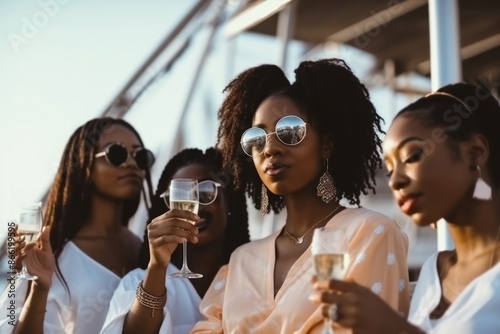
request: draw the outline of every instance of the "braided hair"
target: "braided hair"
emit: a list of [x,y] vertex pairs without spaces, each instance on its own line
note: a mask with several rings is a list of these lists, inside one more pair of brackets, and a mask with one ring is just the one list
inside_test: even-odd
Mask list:
[[[159,180],[156,192],[152,198],[152,203],[147,224],[151,223],[154,218],[164,213],[167,209],[163,199],[159,196],[166,191],[173,176],[180,168],[193,164],[200,164],[208,167],[222,179],[226,179],[229,174],[222,170],[222,156],[219,150],[212,148],[207,149],[205,153],[201,150],[193,148],[189,148],[177,153],[167,164]],[[228,221],[224,238],[224,255],[223,264],[228,263],[232,252],[239,246],[250,241],[247,207],[245,195],[243,191],[237,191],[232,187],[232,183],[229,179],[225,184],[224,190],[231,213],[228,217]],[[139,266],[145,270],[150,260],[149,243],[146,228],[143,242],[140,253]],[[172,263],[180,268],[182,265],[182,250],[179,246],[172,255]]]
[[[401,110],[395,117],[412,117],[420,121],[427,126],[441,128],[450,140],[446,142],[458,153],[458,143],[468,139],[474,134],[481,134],[487,139],[490,152],[487,165],[495,188],[500,188],[500,135],[498,131],[498,124],[500,124],[500,107],[498,102],[493,96],[486,86],[463,83],[457,83],[444,86],[435,93],[419,99]],[[439,94],[441,92],[450,95]]]
[[[381,140],[378,133],[384,133],[381,127],[382,118],[378,115],[371,101],[367,88],[363,85],[344,61],[339,59],[324,59],[316,61],[303,61],[295,71],[295,82],[290,83],[283,72],[278,66],[265,64],[248,69],[231,81],[224,91],[227,95],[218,113],[219,124],[217,145],[222,150],[224,166],[235,175],[234,181],[235,187],[245,189],[252,200],[256,209],[261,209],[261,181],[250,157],[245,155],[239,145],[240,139],[244,131],[252,126],[252,119],[259,105],[266,99],[273,96],[285,96],[295,102],[315,124],[321,134],[332,139],[335,148],[329,160],[328,168],[334,180],[337,199],[346,198],[352,205],[360,205],[360,195],[375,191],[375,174],[377,169],[381,167]],[[269,206],[276,214],[285,206],[282,198],[269,192]]]
[[[45,225],[51,226],[50,239],[51,246],[56,259],[57,273],[64,280],[60,271],[57,260],[67,242],[74,238],[89,217],[91,211],[90,201],[93,190],[91,183],[91,175],[98,144],[101,137],[112,125],[120,125],[125,127],[135,134],[142,146],[142,139],[136,130],[127,122],[121,119],[115,119],[107,117],[103,117],[90,120],[75,130],[65,147],[54,181],[49,191],[45,209],[44,221]],[[135,213],[140,202],[140,195],[124,202],[122,216],[122,225],[127,226],[129,220]],[[145,169],[149,195],[152,193],[150,170]]]

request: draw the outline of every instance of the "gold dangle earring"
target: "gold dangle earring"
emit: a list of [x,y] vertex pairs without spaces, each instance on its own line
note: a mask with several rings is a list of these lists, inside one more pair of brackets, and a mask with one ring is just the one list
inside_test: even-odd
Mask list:
[[270,210],[269,205],[269,201],[267,191],[267,189],[263,183],[262,182],[261,195],[261,207],[260,209],[262,216],[266,215]]
[[333,178],[329,172],[329,168],[328,159],[326,159],[326,170],[324,174],[320,177],[318,186],[317,187],[317,196],[321,198],[325,203],[328,203],[336,197],[335,193],[336,191]]
[[475,166],[478,172],[478,177],[476,182],[474,191],[473,196],[473,198],[481,200],[491,200],[492,192],[491,188],[484,180],[481,176],[481,171],[479,166]]

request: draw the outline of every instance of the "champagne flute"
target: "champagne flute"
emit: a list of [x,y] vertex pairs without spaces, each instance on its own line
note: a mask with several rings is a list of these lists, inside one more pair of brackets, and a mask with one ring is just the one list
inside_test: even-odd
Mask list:
[[[41,206],[41,202],[37,203],[28,205],[22,207],[20,212],[18,228],[18,232],[22,235],[24,235],[27,242],[29,242],[35,239],[41,231],[43,223],[43,220]],[[15,275],[15,278],[27,280],[35,280],[39,278],[34,275],[29,274],[26,265],[24,258],[22,264],[22,270]]]
[[[198,184],[197,180],[189,179],[172,179],[169,188],[170,206],[171,209],[176,209],[190,211],[196,214],[198,213],[199,203],[199,199]],[[200,278],[204,276],[199,273],[194,273],[188,268],[187,261],[187,242],[183,242],[183,262],[182,267],[179,272],[169,275],[169,277],[176,278]],[[194,222],[186,220],[191,223],[195,223]]]
[[[311,249],[314,259],[316,273],[319,280],[339,279],[343,279],[349,266],[349,262],[348,245],[346,235],[346,231],[323,227],[314,230]],[[336,319],[325,318],[322,334],[334,334],[331,322]],[[332,308],[336,308],[336,305],[331,305]]]

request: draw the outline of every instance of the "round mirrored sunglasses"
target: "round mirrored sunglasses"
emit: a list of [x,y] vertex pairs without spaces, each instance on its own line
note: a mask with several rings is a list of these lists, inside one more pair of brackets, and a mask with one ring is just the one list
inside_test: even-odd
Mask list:
[[[198,183],[199,200],[199,204],[204,205],[209,205],[213,203],[217,199],[218,193],[218,188],[222,186],[221,184],[216,182],[212,180],[206,180]],[[170,208],[170,202],[169,189],[160,195],[160,196],[164,201],[168,208]]]
[[310,125],[299,117],[294,115],[288,115],[278,120],[276,124],[274,132],[268,133],[263,129],[259,127],[252,127],[244,132],[241,138],[241,145],[244,152],[249,156],[256,156],[262,154],[265,148],[269,135],[276,134],[277,138],[284,144],[290,146],[298,145],[305,138],[306,134],[307,125]]
[[118,142],[114,142],[106,146],[102,152],[96,153],[94,158],[105,157],[107,162],[116,167],[122,167],[126,162],[131,154],[134,159],[138,168],[142,170],[146,170],[152,166],[155,160],[154,156],[152,152],[145,148],[141,147],[131,152],[127,148],[124,144]]

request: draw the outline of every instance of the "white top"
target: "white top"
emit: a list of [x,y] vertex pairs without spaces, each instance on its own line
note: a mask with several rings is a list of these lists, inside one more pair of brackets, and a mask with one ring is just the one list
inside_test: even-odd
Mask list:
[[[67,284],[67,288],[54,272],[52,284],[48,296],[44,325],[44,334],[65,334],[69,333],[80,334],[98,333],[104,322],[112,294],[120,281],[120,277],[90,257],[70,241],[64,247],[58,261],[60,269]],[[26,280],[17,280],[15,284],[14,295],[9,294],[10,282],[0,298],[1,309],[6,310],[11,304],[15,305],[15,321],[4,315],[0,317],[0,333],[4,334],[12,332],[25,301],[28,285]]]
[[446,311],[441,318],[430,320],[429,315],[437,306],[442,294],[437,267],[438,253],[435,253],[426,261],[422,267],[418,282],[411,303],[409,321],[418,326],[428,333],[437,334],[486,334],[500,333],[500,262],[468,284]]
[[[188,279],[172,278],[166,278],[167,296],[167,303],[164,308],[164,318],[159,334],[187,334],[197,321],[203,319],[198,309],[201,299]],[[135,299],[136,289],[139,283],[145,277],[145,270],[138,268],[128,273],[121,281],[113,295],[108,313],[103,327],[101,331],[102,334],[121,334],[123,327],[125,317],[132,305]],[[172,264],[167,267],[167,274],[172,274],[179,270]]]

